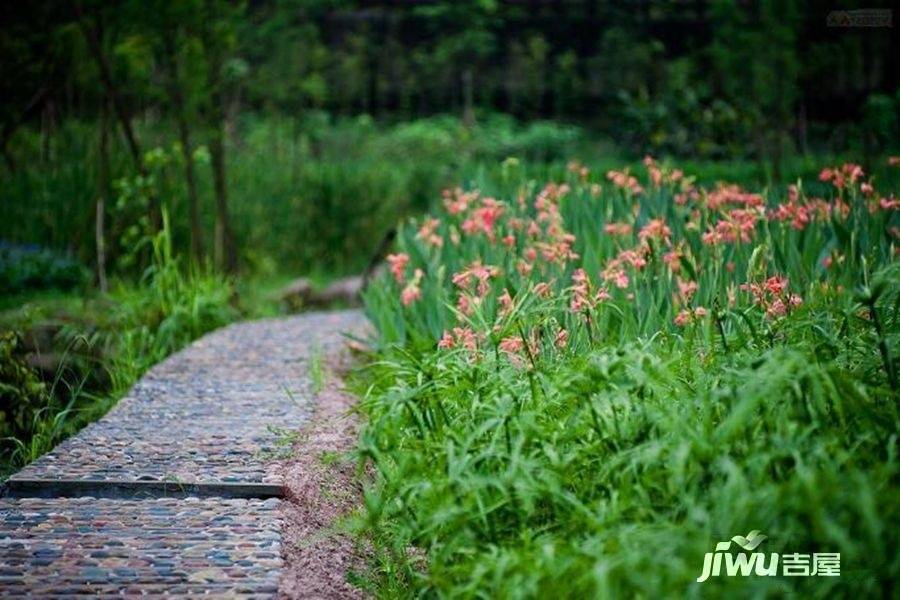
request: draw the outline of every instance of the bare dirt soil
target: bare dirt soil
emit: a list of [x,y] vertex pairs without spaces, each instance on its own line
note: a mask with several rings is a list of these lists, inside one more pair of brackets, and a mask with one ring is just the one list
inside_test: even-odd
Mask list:
[[285,465],[286,501],[282,503],[283,542],[282,550],[285,563],[278,594],[280,598],[313,598],[330,599],[363,598],[367,595],[350,581],[350,573],[365,573],[366,556],[358,541],[345,531],[341,520],[361,504],[362,489],[353,463],[344,454],[355,446],[359,424],[357,415],[351,412],[354,402],[353,395],[344,390],[341,375],[347,368],[346,360],[333,359],[322,389],[318,395],[317,411],[312,419],[303,429],[294,445],[292,457]]

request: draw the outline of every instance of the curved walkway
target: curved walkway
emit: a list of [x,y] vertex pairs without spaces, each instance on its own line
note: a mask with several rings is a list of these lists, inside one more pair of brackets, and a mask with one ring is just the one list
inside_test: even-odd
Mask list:
[[344,346],[343,332],[361,333],[365,319],[355,310],[234,324],[208,335],[151,369],[104,418],[88,427],[9,479],[0,502],[0,597],[20,595],[62,597],[87,593],[136,595],[158,593],[195,595],[269,597],[276,593],[283,563],[279,509],[284,469],[282,461],[291,447],[285,434],[302,426],[315,408],[315,371]]

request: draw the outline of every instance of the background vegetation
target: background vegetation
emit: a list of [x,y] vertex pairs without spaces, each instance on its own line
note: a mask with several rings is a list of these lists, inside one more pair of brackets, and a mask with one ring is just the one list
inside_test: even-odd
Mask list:
[[97,271],[97,231],[106,233],[104,270],[134,276],[133,264],[118,257],[136,238],[159,229],[159,204],[169,206],[176,251],[189,251],[199,263],[210,257],[222,269],[353,270],[396,219],[431,203],[442,187],[472,180],[510,155],[535,163],[573,158],[617,164],[651,153],[692,159],[737,161],[758,183],[793,180],[797,155],[853,153],[868,168],[899,139],[896,29],[829,26],[829,13],[847,7],[814,1],[732,3],[718,2],[496,1],[393,3],[310,0],[138,2],[109,3],[80,0],[61,7],[53,2],[11,3],[2,9],[2,131],[4,220],[0,226],[0,239],[61,249]]

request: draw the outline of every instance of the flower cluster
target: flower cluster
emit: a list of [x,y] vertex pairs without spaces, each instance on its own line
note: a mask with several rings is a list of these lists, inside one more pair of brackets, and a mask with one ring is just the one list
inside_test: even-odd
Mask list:
[[[579,162],[568,163],[568,181],[549,183],[536,190],[524,185],[509,202],[483,195],[477,190],[450,189],[443,193],[444,215],[423,218],[404,243],[418,245],[417,252],[391,254],[386,258],[401,306],[413,311],[425,303],[434,288],[443,290],[438,304],[454,307],[443,319],[446,327],[437,343],[442,350],[463,349],[473,355],[485,343],[517,364],[544,348],[571,349],[574,339],[595,339],[591,328],[602,328],[603,315],[624,314],[630,306],[659,314],[637,316],[642,323],[660,316],[679,329],[707,323],[713,303],[727,310],[754,307],[762,319],[777,322],[803,303],[800,291],[789,289],[789,267],[770,250],[791,232],[814,228],[832,239],[832,249],[815,265],[804,266],[800,281],[809,281],[810,269],[849,269],[848,252],[831,230],[836,224],[874,214],[892,246],[889,255],[896,255],[900,228],[890,214],[900,208],[900,199],[879,192],[860,166],[850,163],[821,170],[820,181],[830,184],[830,193],[809,197],[801,184],[788,186],[780,203],[734,184],[719,183],[707,190],[682,173],[646,156],[643,162],[648,178],[644,184],[627,169],[608,171],[612,192],[604,194],[589,169]],[[551,325],[528,322],[533,306],[539,306]],[[411,264],[410,254],[425,257],[429,264]],[[753,275],[747,263],[761,251],[763,260],[754,259]],[[812,250],[803,256],[823,254]]]
[[762,308],[768,317],[773,318],[785,316],[791,309],[802,304],[802,300],[799,295],[788,292],[789,280],[783,277],[775,275],[760,283],[749,282],[741,285],[741,289],[750,293],[754,304]]

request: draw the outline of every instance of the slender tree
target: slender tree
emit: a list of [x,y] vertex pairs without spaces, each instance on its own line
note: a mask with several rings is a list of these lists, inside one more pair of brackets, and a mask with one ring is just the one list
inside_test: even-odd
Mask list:
[[98,154],[98,191],[95,209],[95,230],[97,273],[98,284],[101,292],[106,293],[108,289],[106,266],[105,220],[106,208],[110,186],[109,133],[109,107],[107,102],[101,105],[100,132]]
[[193,149],[186,111],[186,98],[179,74],[179,64],[176,47],[177,41],[177,31],[170,14],[166,13],[161,33],[164,60],[167,72],[166,78],[168,94],[177,128],[184,166],[189,207],[191,251],[193,257],[198,263],[202,263],[204,256],[203,233],[201,224]]
[[230,22],[219,18],[221,11],[229,8],[214,0],[206,0],[205,5],[206,12],[202,38],[203,50],[207,65],[207,85],[209,92],[207,111],[209,124],[209,145],[216,203],[216,213],[214,235],[214,258],[216,267],[229,273],[237,271],[237,254],[229,214],[226,172],[225,139],[226,101],[222,73],[225,53],[228,43]]
[[[103,33],[98,19],[92,24],[85,13],[81,2],[76,2],[75,7],[77,22],[97,66],[108,101],[112,106],[117,117],[136,171],[143,177],[147,177],[148,173],[138,141],[132,126],[130,114],[114,82],[110,60],[103,46],[102,39]],[[159,230],[162,224],[159,201],[154,194],[149,199],[149,215],[151,226],[154,231]]]

